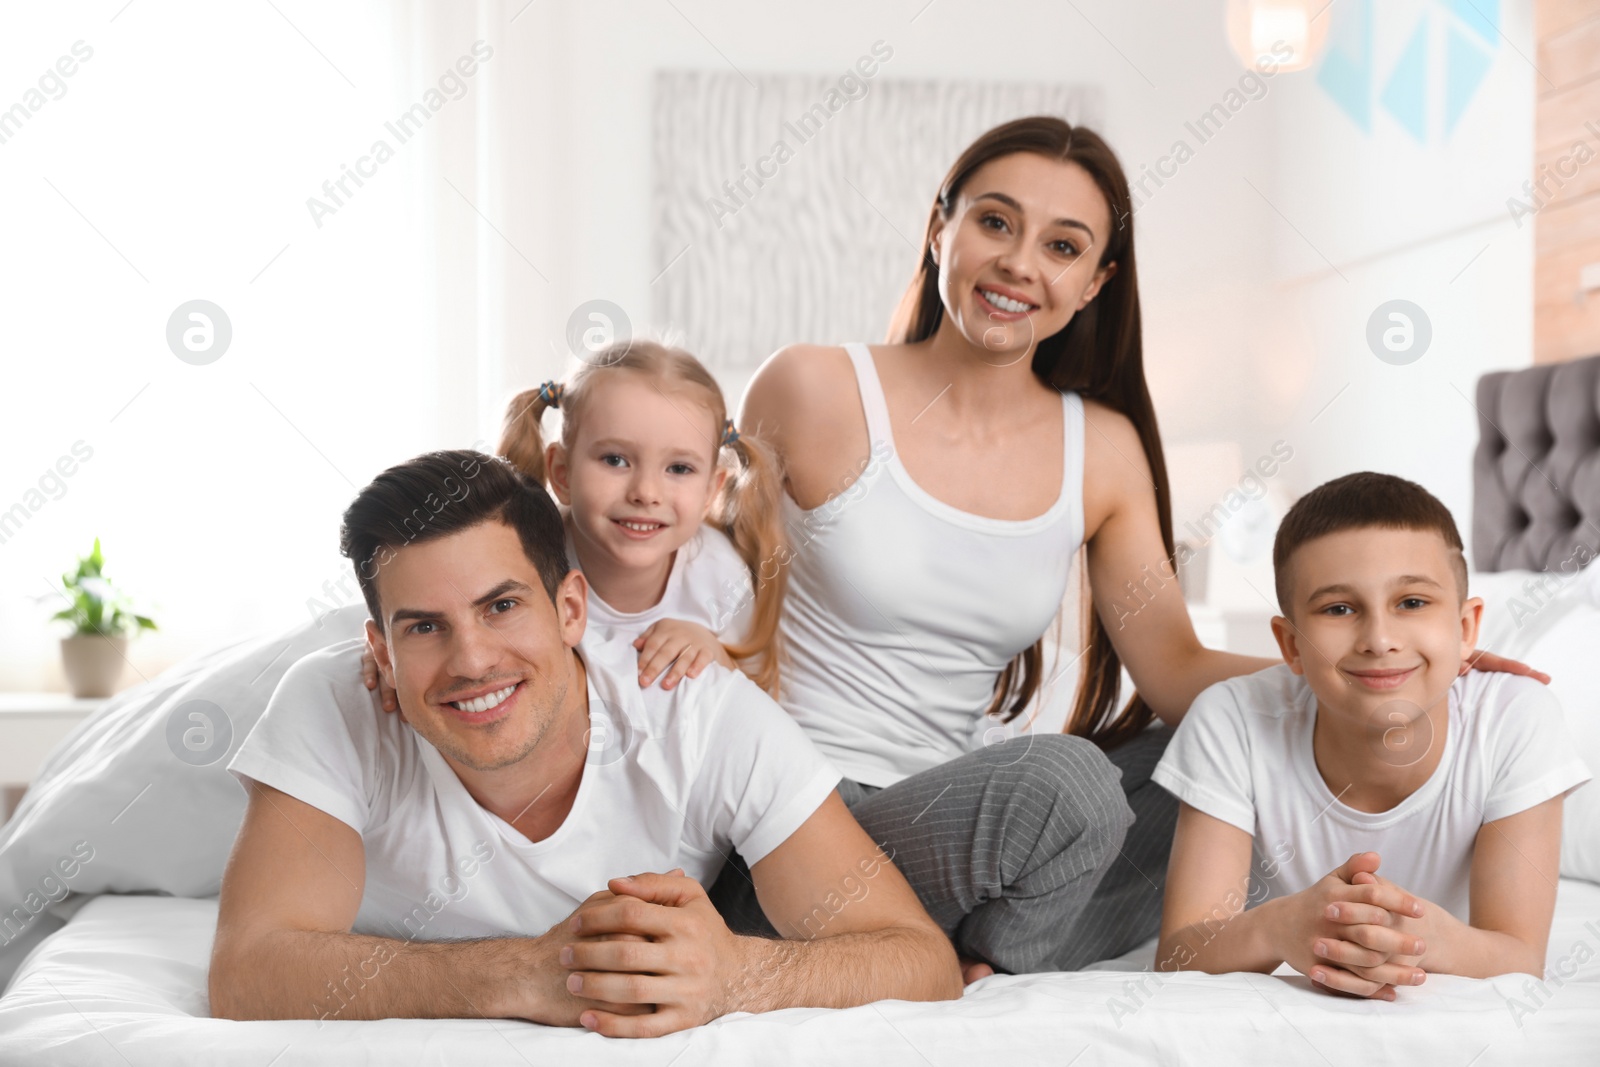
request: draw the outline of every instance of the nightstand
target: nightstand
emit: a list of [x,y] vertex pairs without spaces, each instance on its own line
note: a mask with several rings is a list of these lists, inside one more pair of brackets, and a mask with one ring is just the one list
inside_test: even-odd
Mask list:
[[0,692],[0,821],[9,819],[28,784],[37,774],[50,752],[85,718],[105,705],[109,698],[79,699],[64,693],[32,693]]

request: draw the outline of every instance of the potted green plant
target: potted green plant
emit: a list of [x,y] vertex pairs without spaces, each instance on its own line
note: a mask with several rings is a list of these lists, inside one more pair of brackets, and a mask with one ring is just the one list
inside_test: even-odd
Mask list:
[[75,632],[61,641],[63,668],[71,691],[75,697],[106,697],[114,692],[126,662],[126,651],[130,635],[158,628],[152,619],[136,612],[126,596],[104,576],[101,544],[97,537],[92,552],[78,559],[76,573],[63,573],[62,580],[65,596],[72,602],[51,618],[72,623]]

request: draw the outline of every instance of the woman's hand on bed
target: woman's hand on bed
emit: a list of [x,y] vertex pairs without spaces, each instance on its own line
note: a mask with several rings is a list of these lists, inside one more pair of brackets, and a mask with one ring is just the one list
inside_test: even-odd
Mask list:
[[1549,675],[1519,661],[1511,659],[1484,650],[1472,650],[1463,660],[1459,673],[1464,674],[1473,669],[1491,672],[1503,672],[1531,677],[1547,686],[1551,680]]
[[378,691],[384,711],[393,712],[398,710],[396,692],[380,676],[374,654],[369,644],[363,651],[361,659],[361,666],[364,683],[368,689]]
[[732,669],[737,667],[715,633],[703,626],[686,620],[662,619],[648,627],[633,643],[639,651],[639,683],[642,688],[648,687],[657,676],[661,674],[661,688],[670,690],[684,677],[695,678],[714,661]]
[[[603,1007],[581,1012],[579,1022],[588,1029],[613,1037],[655,1037],[705,1023],[731,1010],[731,988],[742,971],[741,939],[730,931],[699,883],[677,870],[665,874],[647,873],[611,881],[609,899],[589,898],[569,922],[570,933],[584,937],[562,945],[559,960],[569,975],[567,989],[573,996],[603,1002]],[[619,934],[649,939],[640,943],[617,941]],[[651,1015],[629,1015],[628,1009],[651,1009]],[[602,935],[608,940],[588,940]]]

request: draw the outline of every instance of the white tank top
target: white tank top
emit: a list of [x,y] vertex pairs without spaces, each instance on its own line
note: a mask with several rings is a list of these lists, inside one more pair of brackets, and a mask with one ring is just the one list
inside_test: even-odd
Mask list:
[[1061,606],[1073,558],[1084,537],[1082,489],[1084,423],[1081,397],[1063,392],[1063,480],[1058,499],[1045,513],[1019,522],[974,515],[937,500],[914,482],[895,452],[888,411],[870,351],[864,344],[845,345],[853,363],[871,444],[867,465],[853,483],[819,507],[804,511],[785,493],[782,500],[793,556],[780,626],[790,663],[782,678],[782,704],[843,774],[865,784],[883,787],[968,752],[1003,667],[1044,635]]

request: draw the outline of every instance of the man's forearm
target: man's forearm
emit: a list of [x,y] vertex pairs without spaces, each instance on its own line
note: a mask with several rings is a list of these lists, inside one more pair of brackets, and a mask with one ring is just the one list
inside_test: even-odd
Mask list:
[[252,937],[246,950],[213,958],[210,986],[213,1017],[247,1020],[285,1019],[356,1020],[402,1017],[423,1018],[528,1017],[540,1011],[531,1011],[535,939],[512,938],[465,942],[412,942],[355,934],[284,930]]
[[731,991],[728,1011],[761,1012],[789,1007],[851,1007],[883,999],[923,1001],[960,998],[962,985],[958,962],[950,942],[937,929],[906,926],[806,940],[788,940],[741,937],[739,941],[745,958],[743,971]]

